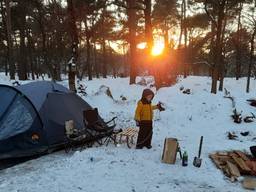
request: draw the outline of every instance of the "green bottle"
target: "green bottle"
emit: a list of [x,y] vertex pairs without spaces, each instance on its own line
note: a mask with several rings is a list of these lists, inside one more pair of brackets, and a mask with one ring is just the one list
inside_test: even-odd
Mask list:
[[184,151],[182,159],[182,166],[188,166],[188,155],[186,151]]

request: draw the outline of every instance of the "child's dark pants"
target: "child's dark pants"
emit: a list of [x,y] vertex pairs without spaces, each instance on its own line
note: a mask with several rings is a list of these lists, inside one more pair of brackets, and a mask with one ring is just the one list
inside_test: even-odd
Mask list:
[[140,148],[147,147],[151,146],[151,142],[153,133],[152,121],[141,121],[139,126],[140,126],[139,132],[138,135],[136,148]]

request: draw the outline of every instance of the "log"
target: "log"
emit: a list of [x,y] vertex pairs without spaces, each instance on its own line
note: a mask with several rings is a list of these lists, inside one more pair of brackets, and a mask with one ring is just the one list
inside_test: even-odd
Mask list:
[[245,189],[254,190],[256,189],[256,179],[252,178],[250,178],[246,177],[242,182],[242,185]]
[[233,156],[234,157],[232,157],[240,169],[241,171],[241,173],[250,174],[252,170],[247,166],[245,162],[242,158]]
[[[228,156],[219,156],[215,154],[210,154],[209,156],[212,160],[218,169],[224,170],[223,169],[225,168],[226,164],[226,160],[227,158],[230,159]],[[224,161],[223,159],[224,157]]]
[[232,176],[236,177],[240,177],[241,175],[239,170],[237,166],[229,161],[227,161],[227,168],[228,168],[232,178]]
[[233,151],[240,156],[244,161],[246,161],[250,160],[247,156],[246,154],[241,151],[237,150]]

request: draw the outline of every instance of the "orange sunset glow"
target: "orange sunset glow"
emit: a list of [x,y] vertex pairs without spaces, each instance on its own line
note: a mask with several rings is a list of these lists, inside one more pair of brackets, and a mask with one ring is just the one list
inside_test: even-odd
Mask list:
[[162,54],[164,50],[164,43],[159,41],[160,42],[156,42],[153,46],[153,47],[151,51],[152,56],[157,56]]
[[[155,41],[151,51],[151,55],[154,56],[158,56],[162,54],[164,50],[165,47],[164,42],[160,41]],[[139,43],[137,46],[138,49],[145,49],[147,45],[146,42],[141,42],[143,43]]]

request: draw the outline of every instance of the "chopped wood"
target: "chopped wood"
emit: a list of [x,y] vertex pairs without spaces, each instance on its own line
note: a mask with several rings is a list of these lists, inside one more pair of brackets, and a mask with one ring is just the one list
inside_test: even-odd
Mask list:
[[246,177],[242,182],[242,185],[245,189],[254,190],[256,189],[256,179],[252,178],[250,178]]
[[230,179],[230,180],[232,183],[236,181],[237,181],[237,177],[232,176]]
[[251,169],[251,175],[256,175],[256,162],[255,161],[251,161],[249,160],[245,162],[247,166]]
[[234,177],[240,177],[241,175],[239,170],[237,166],[229,161],[227,161],[227,167],[229,170],[231,177],[233,176]]
[[226,165],[223,169],[223,172],[226,176],[231,178],[232,176],[230,171],[228,167]]
[[250,173],[251,171],[251,169],[247,166],[245,162],[242,158],[238,158],[233,156],[232,158],[233,158],[236,163],[239,167],[241,171],[241,172],[246,173]]
[[223,163],[215,156],[217,155],[212,154],[208,157],[210,157],[217,167],[218,169],[222,169],[223,167]]
[[240,156],[244,161],[246,161],[250,160],[245,153],[241,152],[243,151],[235,150],[237,151],[233,151]]
[[217,152],[216,154],[220,156],[222,155],[223,156],[227,156],[228,154],[228,152]]
[[[227,176],[231,182],[233,182],[237,181],[240,176],[256,176],[256,159],[249,155],[239,150],[235,150],[233,151],[222,151],[211,154],[209,156],[218,169],[220,169],[223,173],[223,174]],[[242,183],[244,188],[249,189],[256,189],[256,179],[252,180],[249,179],[251,178],[246,178]]]
[[232,158],[239,158],[239,155],[236,153],[232,151],[233,152],[229,152],[228,155]]

